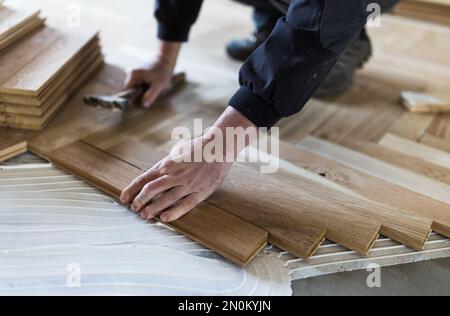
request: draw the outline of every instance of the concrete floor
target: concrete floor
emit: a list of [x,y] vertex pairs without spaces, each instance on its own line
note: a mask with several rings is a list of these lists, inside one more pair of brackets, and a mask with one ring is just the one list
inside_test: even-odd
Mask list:
[[368,296],[372,295],[377,296],[397,295],[402,296],[446,296],[450,295],[450,258],[436,260],[381,268],[381,288],[368,288],[366,280],[370,273],[364,270],[360,271],[342,273],[302,280],[293,281],[293,295],[300,296],[334,295],[341,296],[347,295]]

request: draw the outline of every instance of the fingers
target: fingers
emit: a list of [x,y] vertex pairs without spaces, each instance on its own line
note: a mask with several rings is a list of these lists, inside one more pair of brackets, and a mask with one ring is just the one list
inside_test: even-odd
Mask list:
[[129,204],[148,182],[152,181],[156,179],[162,175],[159,171],[155,169],[156,170],[150,170],[144,173],[140,176],[133,180],[133,182],[126,187],[122,192],[120,198],[121,202],[125,204]]
[[162,92],[163,92],[164,88],[162,85],[158,84],[153,84],[147,91],[144,95],[142,99],[142,101],[144,108],[149,108],[158,98]]
[[164,222],[170,222],[174,221],[178,219],[184,215],[196,206],[202,201],[202,199],[199,193],[192,193],[180,201],[180,203],[168,210],[161,214],[160,219]]
[[170,189],[175,186],[171,176],[163,176],[159,178],[146,184],[134,199],[131,205],[131,209],[135,212],[140,212],[147,204],[151,202],[151,200],[161,193],[166,191]]
[[147,219],[147,220],[152,219],[157,216],[163,211],[174,204],[181,199],[186,195],[186,189],[183,187],[175,187],[170,190],[162,195],[145,207],[141,213],[141,217]]

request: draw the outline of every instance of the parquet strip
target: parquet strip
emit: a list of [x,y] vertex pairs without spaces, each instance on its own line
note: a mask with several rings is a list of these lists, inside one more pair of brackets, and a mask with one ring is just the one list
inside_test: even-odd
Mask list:
[[450,153],[450,140],[446,140],[442,138],[431,135],[427,133],[424,136],[420,141],[420,143],[437,149]]
[[[373,176],[363,171],[354,169],[348,166],[301,148],[298,148],[286,143],[280,142],[280,155],[287,163],[280,162],[280,168],[290,173],[295,174],[303,172],[303,168],[334,182],[367,198],[394,209],[413,212],[429,219],[433,221],[432,228],[436,232],[445,236],[450,237],[450,206],[387,181]],[[409,219],[409,215],[403,211],[404,220],[400,223],[406,224]],[[291,164],[301,168],[292,168]]]
[[[450,176],[448,169],[428,162],[421,159],[404,154],[379,145],[374,143],[356,140],[347,140],[342,145],[347,148],[387,163],[401,168],[402,169],[411,171],[415,174],[425,177],[430,184],[434,183],[438,187],[442,186],[442,182],[446,187],[450,186]],[[444,192],[445,192],[445,189],[440,189]]]
[[443,167],[448,168],[448,172],[450,172],[450,154],[440,150],[415,142],[388,133],[381,139],[379,143],[380,145],[395,151],[397,151],[407,155],[422,159],[429,162]]
[[440,90],[442,91],[432,91],[420,92],[410,91],[402,91],[401,95],[401,99],[402,103],[410,112],[417,113],[431,113],[450,112],[450,93],[447,91]]
[[[170,226],[203,245],[215,251],[235,263],[241,265],[245,265],[266,245],[267,233],[261,229],[242,220],[208,203],[203,203],[186,216],[174,222]],[[126,162],[104,152],[82,141],[79,141],[51,152],[48,156],[52,162],[61,168],[74,174],[113,197],[117,199],[123,189],[136,177],[141,174],[142,170]]]
[[432,114],[423,114],[409,113],[407,112],[402,115],[388,130],[387,132],[414,141],[418,141],[422,138],[433,121],[435,116]]
[[[420,159],[415,159],[406,155],[399,158],[400,153],[390,151],[378,145],[365,142],[346,141],[343,147],[314,137],[308,137],[298,144],[302,148],[362,172],[364,172],[415,192],[429,197],[443,203],[450,205],[450,186],[423,175],[415,172],[425,165],[429,168],[429,164]],[[399,159],[401,164],[405,164],[403,169],[391,163],[398,161],[394,159]],[[436,169],[447,170],[446,168],[432,168],[435,173]],[[419,166],[415,167],[416,161]]]

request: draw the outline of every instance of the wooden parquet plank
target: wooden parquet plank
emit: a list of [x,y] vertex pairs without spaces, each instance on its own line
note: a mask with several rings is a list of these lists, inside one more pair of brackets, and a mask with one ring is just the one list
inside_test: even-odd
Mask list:
[[440,202],[450,205],[450,185],[448,185],[448,179],[450,176],[446,168],[444,168],[430,164],[422,160],[399,153],[368,142],[356,141],[347,141],[341,146],[313,137],[308,137],[298,144],[300,147],[355,169],[369,174],[423,195],[427,196]]
[[448,168],[448,172],[450,172],[450,154],[440,150],[415,142],[388,133],[380,140],[379,144],[394,151],[397,151],[407,155],[421,159],[445,168]]
[[424,135],[429,127],[432,123],[435,117],[435,114],[422,114],[408,113],[404,113],[389,129],[387,132],[398,136],[404,138],[414,141],[419,141]]
[[442,138],[431,135],[427,133],[426,133],[422,139],[421,138],[420,143],[437,149],[450,153],[450,140],[446,140]]

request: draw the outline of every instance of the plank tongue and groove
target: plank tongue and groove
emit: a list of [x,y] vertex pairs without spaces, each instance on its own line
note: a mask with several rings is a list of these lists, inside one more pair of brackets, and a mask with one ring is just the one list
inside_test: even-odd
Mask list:
[[[385,154],[387,150],[380,146],[366,142],[347,141],[343,144],[347,147],[337,145],[314,137],[309,136],[298,144],[302,148],[355,169],[359,171],[364,172],[415,192],[429,197],[443,203],[450,205],[450,186],[431,179],[407,169],[401,168],[381,160],[381,159],[394,158],[400,156],[399,153],[391,151],[389,155]],[[405,168],[409,167],[412,161],[407,155],[403,155],[398,162],[405,164]],[[446,170],[446,168],[440,168]]]
[[[195,240],[201,244],[213,250],[230,260],[240,265],[245,265],[266,245],[267,233],[261,229],[208,203],[202,203],[186,216],[172,223],[171,226],[178,231]],[[98,188],[117,199],[121,192],[133,179],[141,174],[142,170],[132,165],[81,141],[74,143],[53,151],[49,155],[50,160],[61,168],[73,173]]]
[[379,142],[380,145],[395,151],[397,151],[407,155],[422,159],[431,163],[441,166],[445,168],[449,168],[448,172],[450,173],[450,154],[446,152],[400,137],[387,133]]
[[[450,237],[450,206],[386,181],[349,167],[303,149],[281,142],[280,145],[280,156],[289,163],[294,165],[294,167],[280,162],[280,168],[284,169],[291,173],[298,173],[295,166],[309,170],[323,177],[347,188],[365,197],[395,209],[410,211],[425,217],[433,221],[432,229],[437,232],[445,236]],[[407,224],[410,218],[408,214],[403,213],[403,224]],[[401,211],[397,214],[400,215]]]

